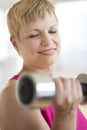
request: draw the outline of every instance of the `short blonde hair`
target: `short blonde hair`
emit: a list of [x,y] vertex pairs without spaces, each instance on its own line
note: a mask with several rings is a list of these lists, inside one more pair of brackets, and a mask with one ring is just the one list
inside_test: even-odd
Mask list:
[[55,16],[55,10],[53,4],[48,0],[20,0],[20,1],[13,5],[9,11],[7,15],[7,20],[8,28],[11,36],[12,35],[13,35],[17,37],[18,38],[19,38],[19,34],[20,28],[24,25],[29,22],[35,21],[36,19],[41,18],[43,19],[45,16],[46,10],[49,14],[54,13]]

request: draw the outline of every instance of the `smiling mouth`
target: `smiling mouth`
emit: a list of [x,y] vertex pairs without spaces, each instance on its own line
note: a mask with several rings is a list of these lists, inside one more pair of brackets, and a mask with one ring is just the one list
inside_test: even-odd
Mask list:
[[53,49],[42,50],[44,51],[38,52],[43,55],[49,56],[54,54],[56,50],[56,48],[51,48]]

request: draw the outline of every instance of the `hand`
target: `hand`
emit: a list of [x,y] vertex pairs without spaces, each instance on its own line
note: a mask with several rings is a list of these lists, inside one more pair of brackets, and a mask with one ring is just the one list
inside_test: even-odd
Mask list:
[[83,95],[82,93],[82,89],[80,84],[78,80],[76,79],[71,79],[61,78],[58,78],[54,79],[54,80],[56,88],[56,93],[54,99],[54,103],[53,101],[54,105],[56,111],[57,110],[58,113],[63,115],[68,114],[73,111],[75,111],[77,107],[80,103],[82,99]]

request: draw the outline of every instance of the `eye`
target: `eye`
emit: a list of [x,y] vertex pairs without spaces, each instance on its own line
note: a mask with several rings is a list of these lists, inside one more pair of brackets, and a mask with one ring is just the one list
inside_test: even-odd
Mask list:
[[34,38],[39,37],[39,34],[33,34],[35,35],[30,35],[29,38]]
[[51,30],[53,31],[49,31],[49,33],[54,34],[58,32],[57,30]]

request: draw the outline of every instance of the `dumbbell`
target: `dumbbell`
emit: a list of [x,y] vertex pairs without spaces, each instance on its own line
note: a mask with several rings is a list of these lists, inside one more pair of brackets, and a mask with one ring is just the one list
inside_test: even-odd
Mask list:
[[[42,74],[30,73],[26,73],[22,75],[19,79],[17,83],[16,89],[16,93],[17,101],[23,106],[29,108],[42,108],[46,106],[51,103],[53,98],[55,94],[56,89],[55,88],[55,84],[51,77],[48,75]],[[83,102],[85,103],[87,100],[86,98],[87,94],[87,75],[83,73],[84,74],[80,74],[75,78],[78,79],[80,81],[82,88],[83,96],[85,100]]]

